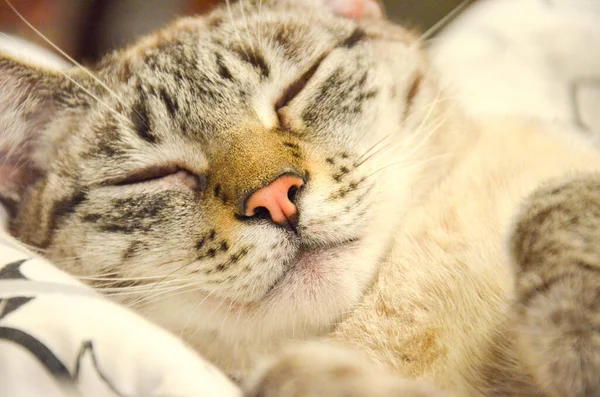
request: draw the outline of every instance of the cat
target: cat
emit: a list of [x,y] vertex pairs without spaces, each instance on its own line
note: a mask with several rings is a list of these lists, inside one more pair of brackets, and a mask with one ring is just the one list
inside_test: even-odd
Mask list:
[[89,70],[77,68],[63,72],[44,70],[0,55],[0,193],[13,215],[11,232],[61,267],[177,334],[245,387],[248,396],[591,396],[600,394],[597,290],[600,285],[600,155],[595,149],[534,122],[468,119],[445,93],[421,46],[421,36],[386,20],[378,3],[368,0],[249,0],[221,6],[208,15],[184,19],[111,55]]

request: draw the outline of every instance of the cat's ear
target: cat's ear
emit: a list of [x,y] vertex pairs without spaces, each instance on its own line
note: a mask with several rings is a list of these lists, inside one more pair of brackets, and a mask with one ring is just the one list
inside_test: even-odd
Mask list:
[[360,20],[366,18],[380,18],[384,17],[384,10],[382,2],[379,0],[317,0],[325,7],[336,15],[347,18]]
[[302,4],[328,11],[335,15],[351,19],[358,20],[368,18],[383,18],[385,15],[383,4],[381,0],[263,0],[254,0],[260,6],[266,5],[279,6],[284,5],[290,7],[296,6]]
[[36,177],[43,173],[45,165],[42,147],[47,143],[43,132],[58,110],[65,92],[71,89],[72,84],[63,73],[56,70],[47,70],[21,62],[0,53],[0,199],[5,204],[16,204],[25,185],[34,181]]

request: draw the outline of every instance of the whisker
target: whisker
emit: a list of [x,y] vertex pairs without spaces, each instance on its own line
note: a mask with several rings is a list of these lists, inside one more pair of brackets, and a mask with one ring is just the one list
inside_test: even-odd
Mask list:
[[[402,147],[399,155],[405,158],[401,161],[406,161],[430,139],[445,122],[447,119],[447,117],[442,117],[436,125],[429,129],[428,133],[413,147],[410,147],[414,138],[421,135],[422,130],[416,130],[408,140],[408,142],[403,141],[398,143],[400,143]],[[378,155],[387,150],[392,151],[397,149],[396,146],[392,146],[384,147],[369,157],[372,158],[376,155]],[[359,165],[364,165],[368,159],[364,161]],[[369,179],[370,175],[365,178],[365,179]],[[410,148],[408,152],[405,151]]]
[[110,106],[100,99],[89,90],[72,78],[67,74],[61,71],[57,71],[70,81],[87,94],[94,99],[104,107],[110,112],[118,118],[124,117],[122,115],[118,113],[115,109],[111,108]]
[[160,281],[156,282],[148,282],[137,285],[123,286],[119,285],[125,282],[134,282],[139,280],[113,281],[107,281],[94,289],[101,291],[119,291],[142,290],[149,290],[156,286],[160,286],[163,287],[169,285],[190,283],[188,279],[180,278],[181,279],[176,279]]
[[429,140],[444,124],[447,120],[447,115],[440,120],[438,122],[434,127],[430,128],[430,131],[425,136],[418,144],[414,146],[408,154],[407,157],[409,157],[426,144]]
[[[147,291],[148,293],[164,291],[164,286],[171,285],[177,285],[176,290],[180,289],[181,285],[190,281],[182,278],[177,273],[186,267],[195,262],[195,260],[183,263],[183,265],[164,275],[136,277],[124,277],[118,272],[109,272],[93,275],[84,275],[70,274],[75,278],[88,284],[95,282],[101,282],[105,285],[93,288],[101,292],[111,288],[118,291],[137,288],[139,289],[138,293]],[[152,281],[152,283],[144,286],[120,287],[118,288],[110,286],[110,283],[127,282],[129,281],[133,282],[138,281]],[[165,262],[152,264],[157,267],[167,264],[170,264],[174,261],[163,261]],[[61,262],[64,266],[65,262],[61,257]],[[146,297],[140,297],[140,302]],[[137,300],[130,304],[137,304]],[[112,276],[120,276],[122,277],[110,277]],[[159,286],[163,288],[158,288]]]
[[[444,90],[440,87],[437,92],[435,98],[429,103],[421,108],[421,110],[427,109],[427,112],[420,125],[416,129],[415,133],[413,133],[406,145],[412,144],[412,139],[417,136],[420,131],[425,125],[431,116],[436,105],[444,101],[448,100],[452,100],[453,97],[440,98],[440,94]],[[354,166],[357,168],[361,166],[365,163],[370,159],[376,156],[386,149],[386,145],[385,147],[371,154],[371,151],[380,145],[385,144],[389,138],[393,137],[393,133],[387,134],[373,145],[368,148],[364,153],[359,156],[357,160],[359,162]]]
[[408,160],[404,160],[392,163],[381,167],[364,178],[369,179],[380,172],[393,167],[400,166],[407,166],[406,169],[409,170],[418,167],[436,160],[439,160],[440,158],[449,157],[453,155],[452,153],[446,153],[438,155],[422,160],[416,161],[412,163]]
[[424,42],[428,40],[442,29],[448,25],[459,15],[465,10],[467,6],[474,2],[476,0],[463,0],[463,1],[436,23],[422,34],[415,43],[414,45],[418,47]]
[[371,154],[372,150],[375,150],[378,146],[382,144],[389,139],[393,137],[393,133],[388,133],[381,139],[374,144],[369,148],[361,155],[357,158],[357,162],[355,166],[357,168],[358,168],[379,152],[379,150],[378,149],[375,153]]
[[[195,262],[195,260],[185,263],[180,267],[174,270],[168,274],[163,278],[159,280],[159,282],[164,280],[171,276],[177,272],[190,265],[190,264]],[[136,301],[131,304],[132,305],[138,304],[143,301],[143,298],[140,302]],[[180,288],[175,288],[175,290],[182,289]],[[161,294],[158,295],[162,295],[162,292]]]
[[[100,292],[104,295],[110,297],[120,296],[139,295],[144,293],[148,291],[153,291],[158,292],[170,290],[174,289],[172,285],[165,285],[160,287],[154,288],[152,289],[148,288],[141,290],[132,290],[121,288],[117,288],[109,289],[111,288],[101,289],[94,289]],[[192,284],[186,284],[179,287],[190,286]],[[132,286],[127,288],[133,288]]]
[[[415,130],[409,137],[407,142],[403,140],[398,140],[400,141],[390,144],[392,145],[387,145],[377,149],[376,151],[369,154],[366,158],[362,158],[359,162],[355,164],[355,170],[363,166],[373,159],[377,157],[386,151],[391,151],[396,149],[398,144],[404,147],[409,146],[413,138],[417,136],[422,132],[419,130]],[[381,143],[386,140],[382,140],[372,147],[373,148]],[[393,134],[388,134],[383,138],[388,138]]]
[[235,301],[231,300],[230,304],[224,316],[220,326],[219,327],[219,333],[222,330],[228,317],[232,307],[233,307],[234,302]]
[[[230,0],[226,0],[226,4],[227,10],[233,24],[234,31],[240,43],[244,42],[239,32],[238,26],[236,20],[232,11],[231,8]],[[241,50],[248,56],[246,49],[242,46],[241,45]]]
[[188,326],[191,319],[198,309],[215,291],[214,289],[213,291],[209,292],[205,297],[196,304],[194,308],[190,313],[187,320],[186,321],[179,334],[179,337],[182,338],[184,333]]
[[240,0],[239,4],[240,6],[241,13],[244,20],[245,28],[248,38],[247,42],[249,43],[252,49],[253,53],[256,53],[255,46],[254,48],[251,32],[250,32],[248,20],[245,12],[244,1],[245,0]]
[[[140,281],[160,279],[166,276],[156,276],[134,277],[120,277],[116,278],[106,277],[82,276],[76,276],[79,280],[102,281],[113,281],[117,282],[122,281]],[[117,273],[107,273],[101,276],[113,274],[119,274]]]
[[[281,22],[277,22],[277,25],[270,36],[268,42],[270,48],[274,47],[275,37],[277,33],[277,32],[281,27],[284,24]],[[272,22],[271,20],[270,22]]]
[[216,311],[221,307],[224,302],[223,300],[220,300],[219,304],[212,310],[208,317],[209,317],[209,318],[213,316]]
[[[49,39],[26,19],[12,4],[9,0],[5,0],[6,3],[21,20],[24,23],[31,29],[41,38],[60,54],[68,60],[80,70],[82,71],[90,77],[116,99],[119,104],[126,108],[126,106],[122,98],[115,92],[104,82],[90,71],[90,70],[79,63]],[[121,115],[98,98],[88,90],[78,83],[73,79],[62,71],[58,70],[61,74],[93,98],[113,112],[117,117],[121,117]],[[138,114],[141,120],[145,119]],[[134,109],[136,113],[138,112]]]
[[[164,292],[147,297],[147,299],[140,304],[135,302],[126,305],[132,307],[135,303],[139,307],[150,304],[160,299],[166,299],[162,296],[166,294]],[[204,286],[198,286],[193,288],[177,292],[168,296],[171,297],[180,295],[188,293],[197,292],[197,291],[206,292]],[[179,289],[172,290],[175,291]]]
[[[127,304],[127,306],[133,307],[134,306],[139,307],[143,307],[143,306],[151,303],[156,300],[156,298],[160,297],[171,292],[178,291],[178,293],[170,296],[175,296],[184,293],[191,292],[196,289],[190,290],[185,290],[195,284],[189,284],[183,286],[173,287],[165,291],[160,292],[155,294],[142,297]],[[200,286],[197,290],[201,290]]]
[[258,26],[259,32],[259,37],[261,40],[263,36],[263,32],[262,9],[262,0],[259,0],[258,10],[257,14],[259,22]]

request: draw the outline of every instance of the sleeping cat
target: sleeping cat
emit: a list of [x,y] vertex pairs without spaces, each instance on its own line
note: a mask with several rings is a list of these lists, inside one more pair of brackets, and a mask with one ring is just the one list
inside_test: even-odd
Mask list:
[[[588,146],[533,124],[495,120],[482,123],[466,119],[442,90],[416,35],[385,20],[377,3],[367,0],[249,0],[219,8],[206,17],[184,19],[104,59],[90,71],[75,68],[64,73],[42,70],[0,55],[0,193],[13,212],[12,233],[62,267],[179,335],[233,377],[245,383],[248,396],[501,396],[592,396],[600,394],[599,324],[600,250],[600,155]],[[267,355],[271,360],[256,366]]]

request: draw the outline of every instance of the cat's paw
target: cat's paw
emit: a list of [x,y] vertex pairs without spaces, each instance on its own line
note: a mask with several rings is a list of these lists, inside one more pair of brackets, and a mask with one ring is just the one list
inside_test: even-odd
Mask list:
[[590,176],[551,186],[539,190],[529,198],[520,217],[511,242],[511,252],[516,268],[515,314],[518,328],[518,340],[522,361],[527,365],[538,384],[551,396],[583,397],[600,395],[600,176]]
[[323,343],[318,343],[299,344],[287,351],[276,360],[271,362],[261,370],[248,382],[245,393],[245,397],[402,397],[447,397],[446,393],[440,391],[424,383],[406,380],[384,373],[366,360],[362,360],[358,354]]

